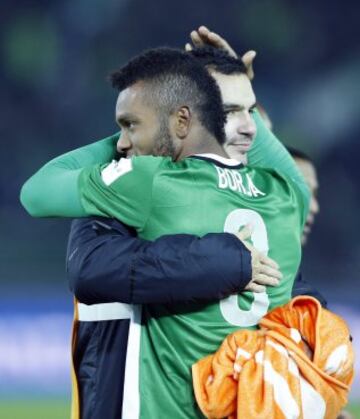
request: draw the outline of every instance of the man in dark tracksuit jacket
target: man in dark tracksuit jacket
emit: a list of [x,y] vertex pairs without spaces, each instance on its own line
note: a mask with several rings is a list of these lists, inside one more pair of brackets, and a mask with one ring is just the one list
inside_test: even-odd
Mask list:
[[[67,268],[71,289],[79,301],[88,304],[98,304],[116,302],[133,304],[187,302],[199,300],[218,300],[236,292],[241,292],[251,279],[251,255],[244,245],[234,235],[226,233],[208,234],[201,238],[190,235],[163,236],[152,243],[138,238],[134,230],[115,220],[95,217],[73,221],[68,248]],[[79,390],[81,419],[115,419],[121,417],[125,364],[129,323],[128,318],[102,321],[79,321],[77,327],[77,336],[74,352],[74,364]],[[319,294],[298,277],[293,290],[293,295],[303,294],[312,295],[324,302]]]
[[[228,233],[208,234],[201,238],[184,234],[165,236],[151,242],[136,237],[135,231],[116,220],[95,217],[73,221],[68,245],[67,268],[71,289],[78,301],[87,304],[98,304],[118,302],[132,304],[188,302],[203,300],[219,300],[232,294],[241,292],[251,279],[251,254],[237,237]],[[129,319],[117,318],[110,320],[89,318],[79,320],[76,325],[76,337],[73,358],[79,393],[81,419],[117,419],[121,416],[125,365],[129,324]]]

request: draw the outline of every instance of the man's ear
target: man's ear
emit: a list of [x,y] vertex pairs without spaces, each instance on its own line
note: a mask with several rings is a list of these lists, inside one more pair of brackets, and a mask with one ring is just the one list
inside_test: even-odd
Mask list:
[[176,136],[181,140],[186,138],[188,135],[190,129],[190,125],[192,117],[190,109],[186,106],[182,106],[175,112],[173,121],[174,125],[173,125]]

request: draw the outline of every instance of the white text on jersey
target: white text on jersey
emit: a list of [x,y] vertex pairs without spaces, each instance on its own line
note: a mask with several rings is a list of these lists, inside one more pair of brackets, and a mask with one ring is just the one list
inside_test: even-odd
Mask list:
[[221,189],[229,189],[233,191],[237,191],[248,196],[254,197],[266,195],[256,187],[248,173],[244,176],[237,170],[222,168],[215,166],[218,174],[218,181],[219,179],[218,187]]

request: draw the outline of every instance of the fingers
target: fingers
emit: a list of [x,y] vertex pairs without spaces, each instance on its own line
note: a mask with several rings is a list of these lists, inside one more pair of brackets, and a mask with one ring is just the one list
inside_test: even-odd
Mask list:
[[228,45],[226,41],[220,36],[217,34],[213,32],[209,32],[207,35],[207,38],[211,41],[212,45],[218,48],[222,48],[225,49]]
[[258,284],[256,283],[249,283],[245,288],[245,290],[257,293],[265,292],[266,291],[266,287]]
[[270,286],[274,287],[279,285],[281,280],[283,276],[279,269],[279,267],[277,263],[268,257],[259,253],[255,251],[252,254],[252,279],[251,284],[255,284],[265,286]]
[[[202,25],[197,30],[193,30],[190,34],[190,37],[194,47],[202,47],[206,45],[209,45],[219,49],[222,49],[228,52],[232,56],[236,58],[238,56],[235,52],[225,39],[218,34],[210,31],[207,27]],[[184,48],[189,51],[188,47]]]
[[190,34],[191,39],[195,47],[201,47],[205,45],[209,45],[213,46],[217,48],[221,46],[217,44],[220,41],[216,38],[217,39],[212,39],[212,33],[205,26],[201,26],[198,30],[193,30]]
[[[190,43],[186,44],[185,49],[186,51],[190,51],[195,47],[202,47],[206,45],[209,45],[219,49],[222,49],[228,52],[230,56],[237,58],[237,54],[227,41],[222,37],[218,34],[209,30],[206,26],[202,25],[197,30],[193,30],[190,34],[190,36],[193,46]],[[248,50],[241,58],[247,70],[247,75],[251,81],[254,77],[253,62],[256,56],[256,52],[252,50]]]
[[243,55],[241,58],[241,59],[245,65],[246,66],[248,66],[252,64],[257,54],[256,51],[252,50],[250,50],[243,54]]
[[255,274],[257,275],[253,275],[253,279],[250,282],[244,289],[248,291],[255,292],[265,292],[267,286],[271,286],[273,287],[278,286],[280,282],[277,278],[271,277],[264,274]]
[[200,36],[200,35],[197,30],[196,32],[195,30],[190,33],[190,36],[194,46],[197,47],[202,47],[204,44],[204,42]]
[[249,223],[245,225],[239,232],[235,233],[239,240],[243,241],[250,238],[253,231],[253,227],[251,223]]
[[253,282],[259,285],[270,286],[274,287],[279,285],[280,281],[275,277],[269,276],[265,274],[258,274],[254,277]]
[[198,28],[199,32],[203,33],[207,33],[205,32],[209,33],[211,31],[204,25],[202,25]]
[[199,34],[203,36],[203,37],[207,37],[211,32],[210,31],[206,26],[202,25],[198,28],[198,30]]
[[282,279],[282,273],[277,269],[264,265],[260,265],[259,269],[259,273],[262,274],[275,278],[279,280]]
[[269,286],[278,286],[283,276],[279,269],[277,263],[271,259],[263,255],[260,255],[263,261],[266,257],[267,264],[262,263],[260,259],[256,257],[252,259],[252,275],[253,281],[262,285]]
[[226,44],[227,44],[225,40],[217,34],[213,32],[211,32],[208,28],[204,26],[200,26],[198,29],[198,33],[204,43],[209,44],[217,48],[223,48],[225,43]]
[[253,62],[256,56],[256,52],[252,50],[248,51],[247,51],[241,58],[247,70],[247,75],[251,81],[254,77]]
[[268,266],[275,269],[279,269],[279,266],[274,260],[267,256],[259,252],[259,260],[261,264]]

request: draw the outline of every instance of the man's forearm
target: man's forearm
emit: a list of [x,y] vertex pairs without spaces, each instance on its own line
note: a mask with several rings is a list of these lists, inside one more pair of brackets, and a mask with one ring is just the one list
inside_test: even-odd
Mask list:
[[220,300],[232,294],[238,294],[242,292],[251,279],[251,254],[246,248],[234,235],[226,233],[212,233],[199,238],[187,235],[167,236],[158,239],[137,256],[134,265],[134,287],[132,295],[132,303],[163,303]]
[[284,146],[271,131],[266,126],[258,111],[256,111],[254,117],[257,128],[257,134],[255,138],[254,143],[248,153],[248,162],[251,166],[274,169],[283,175],[291,179],[297,185],[303,196],[305,207],[308,207],[310,194],[308,187],[302,175],[298,169],[294,160]]
[[60,214],[65,217],[80,217],[87,216],[81,204],[79,193],[78,184],[79,176],[83,168],[104,163],[109,162],[116,156],[116,143],[120,134],[115,134],[105,139],[77,149],[62,155],[50,161],[36,173],[23,185],[20,197],[22,204],[29,213],[35,217],[47,217],[56,216]]
[[218,300],[234,293],[239,293],[251,279],[251,255],[244,245],[233,235],[225,233],[207,235],[201,238],[190,235],[181,235],[165,236],[151,242],[137,238],[134,231],[116,220],[92,218],[73,221],[68,248],[67,269],[71,289],[79,300],[87,304],[115,302],[143,304],[148,303],[168,303],[184,301]]

